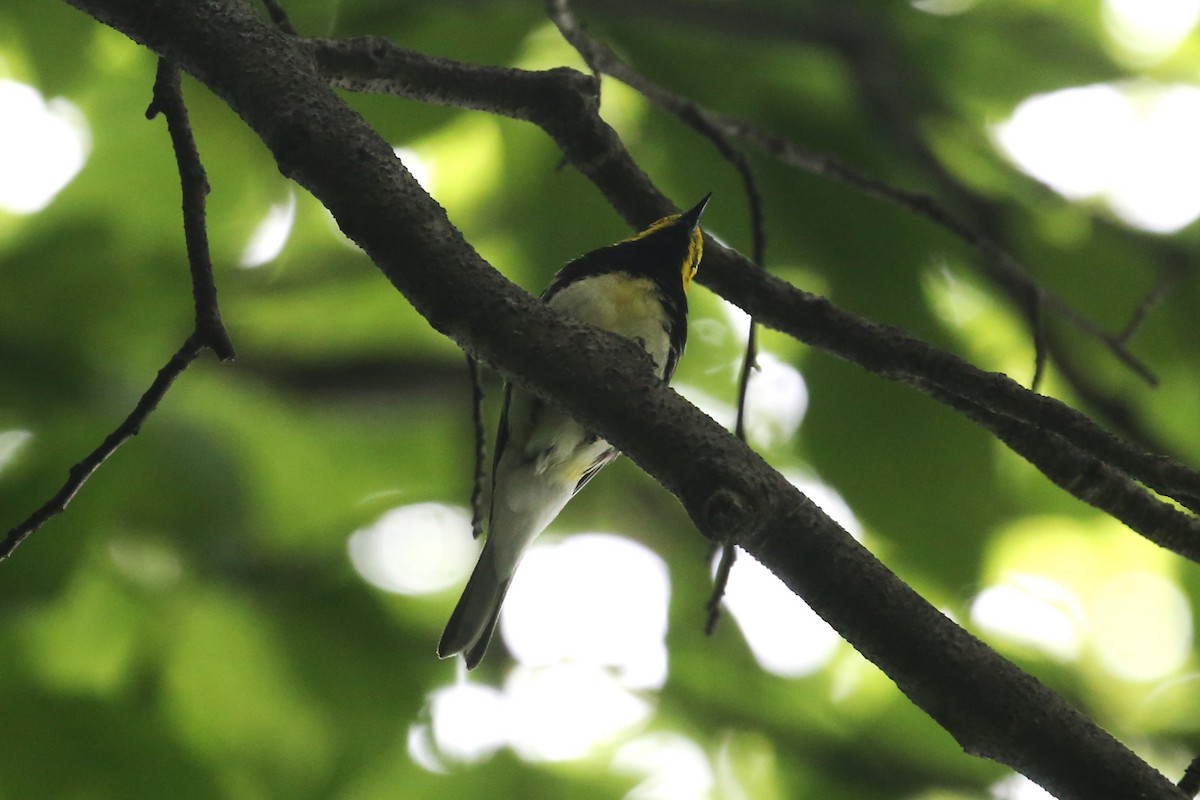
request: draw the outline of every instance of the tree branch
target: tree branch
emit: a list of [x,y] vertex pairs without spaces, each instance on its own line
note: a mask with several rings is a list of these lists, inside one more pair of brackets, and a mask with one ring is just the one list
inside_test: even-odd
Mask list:
[[1155,544],[1200,564],[1200,519],[1180,512],[1171,505],[1156,498],[1121,472],[1077,447],[1052,431],[1042,429],[1012,418],[995,414],[959,397],[943,396],[943,401],[974,419],[979,418],[1013,451],[1035,465],[1052,482],[1088,504],[1110,515]]
[[[909,385],[945,403],[952,397],[964,401],[948,404],[1002,439],[1005,418],[1049,432],[1193,511],[1200,511],[1200,475],[1168,457],[1151,453],[1122,440],[1058,400],[1029,392],[1006,376],[983,371],[896,328],[865,320],[770,275],[736,252],[710,239],[706,239],[704,268],[696,279],[748,312],[755,320],[859,365],[877,375]],[[532,122],[552,136],[568,161],[588,177],[635,228],[671,211],[672,207],[631,159],[614,131],[596,113],[595,81],[573,70],[561,69],[538,72],[463,64],[406,51],[383,39],[370,38],[349,40],[308,40],[320,69],[337,86],[363,91],[384,92],[431,102],[485,111]],[[1053,463],[1044,464],[1040,449],[1030,449],[1021,454],[1043,472],[1056,470]],[[1176,526],[1188,525],[1189,516],[1177,512]],[[1094,501],[1069,488],[1085,503]],[[1045,458],[1052,462],[1057,455],[1047,451]]]
[[[402,166],[387,143],[332,93],[312,62],[311,51],[269,27],[237,0],[160,4],[151,0],[73,0],[74,4],[180,64],[219,94],[261,137],[285,173],[310,190],[332,212],[346,234],[364,248],[388,278],[438,330],[611,440],[678,497],[705,535],[717,542],[734,540],[769,567],[974,754],[995,758],[1026,774],[1065,800],[1139,797],[1180,799],[1179,789],[1044,686],[1003,659],[930,606],[737,439],[655,379],[637,345],[572,322],[522,292],[484,263]],[[597,143],[586,137],[567,148],[575,158]],[[612,192],[636,197],[648,187],[637,183]],[[648,207],[662,201],[644,192],[638,205]],[[734,263],[717,248],[716,262]]]
[[179,70],[168,60],[160,57],[155,81],[152,100],[146,111],[146,117],[151,120],[161,112],[166,119],[181,179],[184,232],[192,283],[193,301],[195,316],[195,333],[201,345],[210,349],[222,360],[230,360],[236,356],[220,315],[206,230],[206,198],[210,188],[195,142],[182,94]]

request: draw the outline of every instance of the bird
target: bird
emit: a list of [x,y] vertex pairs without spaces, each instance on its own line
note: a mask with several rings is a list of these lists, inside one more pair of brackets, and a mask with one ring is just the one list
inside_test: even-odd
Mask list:
[[[611,444],[524,388],[508,382],[505,393],[493,462],[491,501],[487,535],[478,560],[438,644],[437,655],[444,659],[462,653],[468,669],[474,669],[481,661],[493,635],[510,582],[526,549],[584,485],[619,454]],[[568,263],[554,277],[540,299],[563,314],[630,339],[641,345],[653,362],[655,372],[665,383],[671,379],[687,339],[687,291],[704,253],[700,220],[712,193],[688,211],[660,218],[632,237],[592,251]]]

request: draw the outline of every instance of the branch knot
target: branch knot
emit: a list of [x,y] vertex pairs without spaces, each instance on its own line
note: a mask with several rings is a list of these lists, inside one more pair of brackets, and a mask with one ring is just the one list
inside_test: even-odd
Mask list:
[[751,506],[744,494],[726,487],[719,487],[703,504],[703,528],[713,540],[722,543],[734,542],[748,528]]

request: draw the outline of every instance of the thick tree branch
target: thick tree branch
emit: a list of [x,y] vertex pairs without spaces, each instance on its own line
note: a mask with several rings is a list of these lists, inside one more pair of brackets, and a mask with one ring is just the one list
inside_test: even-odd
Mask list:
[[1178,784],[1179,789],[1189,798],[1193,798],[1200,790],[1200,755],[1189,764]]
[[[1061,798],[1181,798],[1180,790],[1048,689],[995,654],[924,601],[743,444],[655,379],[637,345],[568,321],[512,285],[482,261],[397,160],[390,146],[329,90],[306,48],[271,28],[237,0],[161,4],[150,0],[74,0],[74,4],[183,66],[227,101],[263,139],[284,172],[309,189],[434,327],[610,439],[679,497],[704,534],[715,541],[735,540],[774,571],[960,741],[968,751],[1004,762],[1033,778]],[[641,204],[653,205],[656,195],[642,194]],[[616,194],[639,193],[637,185]]]

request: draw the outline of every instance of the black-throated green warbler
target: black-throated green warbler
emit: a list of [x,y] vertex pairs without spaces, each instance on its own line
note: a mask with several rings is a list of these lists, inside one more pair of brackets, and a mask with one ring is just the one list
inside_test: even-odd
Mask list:
[[[618,454],[615,448],[554,407],[521,388],[507,384],[493,467],[490,521],[486,541],[473,572],[440,640],[437,653],[442,659],[463,652],[468,668],[474,668],[481,660],[493,634],[509,583],[526,548],[555,518],[573,495]],[[662,218],[631,238],[590,252],[562,267],[541,299],[571,317],[637,341],[644,347],[664,381],[671,379],[687,337],[687,289],[702,257],[702,238],[698,221],[708,201],[708,195],[689,211]]]

